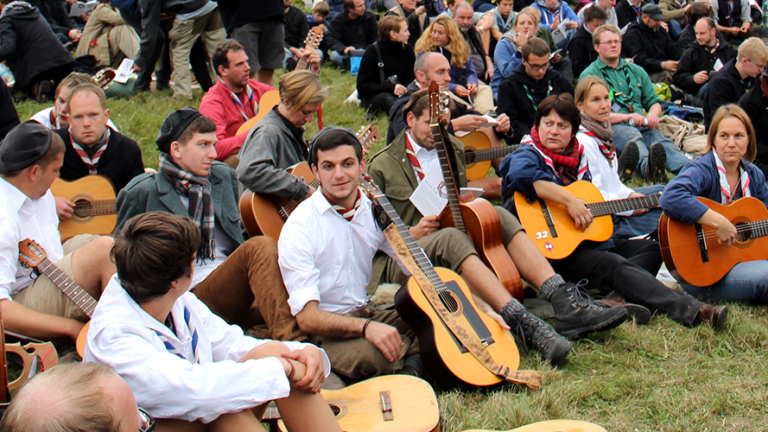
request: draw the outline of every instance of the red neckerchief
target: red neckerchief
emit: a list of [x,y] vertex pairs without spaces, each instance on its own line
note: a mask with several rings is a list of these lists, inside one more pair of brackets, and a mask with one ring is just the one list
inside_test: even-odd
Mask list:
[[614,159],[616,155],[615,148],[608,148],[600,138],[595,134],[587,129],[586,135],[593,137],[597,140],[599,148],[604,156],[606,157],[611,165],[612,166]]
[[356,200],[352,208],[347,208],[336,203],[333,200],[323,193],[323,195],[326,199],[337,212],[344,218],[348,221],[352,220],[358,208],[360,207],[362,195],[359,187],[357,191],[358,192]]
[[406,152],[410,161],[412,164],[414,169],[418,176],[420,181],[425,178],[425,174],[417,158],[412,146],[411,142],[407,132],[405,135],[405,144]]
[[554,171],[556,175],[561,178],[563,185],[567,185],[578,179],[580,174],[579,167],[584,150],[577,140],[574,136],[566,147],[563,153],[555,153],[545,148],[542,144],[537,129],[535,125],[531,130],[530,134],[534,145],[545,157],[545,161]]
[[71,143],[73,148],[84,163],[88,167],[89,175],[93,175],[97,174],[97,168],[99,160],[102,155],[107,148],[110,136],[109,127],[105,128],[106,140],[96,152],[92,158],[88,156],[87,152],[83,148],[73,137],[71,131],[71,127],[68,131]]

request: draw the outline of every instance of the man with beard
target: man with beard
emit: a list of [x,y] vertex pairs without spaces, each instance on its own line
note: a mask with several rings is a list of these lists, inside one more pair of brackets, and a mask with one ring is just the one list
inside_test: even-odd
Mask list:
[[702,98],[708,82],[723,66],[736,57],[738,51],[722,38],[718,37],[715,23],[711,18],[707,17],[699,20],[695,25],[696,44],[692,44],[689,48],[684,51],[680,60],[677,71],[673,77],[673,83],[683,90],[692,95]]
[[682,50],[670,37],[666,30],[660,27],[664,16],[660,7],[654,4],[643,6],[640,20],[629,25],[624,36],[624,42],[622,52],[623,58],[634,59],[634,63],[643,68],[649,75],[652,82],[664,82],[668,84],[672,82],[672,75],[677,69]]
[[493,65],[493,61],[488,53],[488,44],[484,42],[482,37],[473,24],[473,19],[474,11],[469,3],[463,1],[457,4],[455,11],[454,20],[468,44],[470,48],[470,57],[479,78],[487,83],[493,75],[494,70]]

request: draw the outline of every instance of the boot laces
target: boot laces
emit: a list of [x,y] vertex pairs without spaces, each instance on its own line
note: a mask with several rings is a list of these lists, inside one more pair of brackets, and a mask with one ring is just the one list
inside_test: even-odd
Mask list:
[[576,285],[571,285],[567,288],[572,306],[575,308],[582,308],[602,311],[603,308],[595,304],[591,297],[586,290],[586,286],[588,283],[588,279],[582,279]]
[[534,316],[527,312],[521,312],[514,315],[516,323],[514,330],[522,342],[525,354],[530,349],[529,345],[538,351],[546,350],[554,341],[559,336],[552,330],[548,329],[549,325],[542,320]]

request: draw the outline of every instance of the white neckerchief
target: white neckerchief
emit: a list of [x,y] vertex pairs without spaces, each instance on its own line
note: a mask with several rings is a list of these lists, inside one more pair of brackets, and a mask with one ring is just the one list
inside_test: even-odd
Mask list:
[[[731,203],[733,199],[731,195],[731,188],[727,177],[726,170],[723,163],[714,149],[712,149],[719,177],[719,182],[721,194],[721,203],[727,205]],[[740,187],[742,191],[742,197],[747,197],[751,196],[749,188],[750,180],[746,167],[740,161],[739,165],[740,175]]]

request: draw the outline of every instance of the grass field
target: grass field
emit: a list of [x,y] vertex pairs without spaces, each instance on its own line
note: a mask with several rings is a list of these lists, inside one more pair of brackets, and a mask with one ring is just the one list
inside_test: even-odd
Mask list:
[[[540,364],[538,353],[523,354],[521,369],[542,370],[545,384],[542,391],[521,390],[492,393],[443,392],[438,395],[448,432],[472,429],[507,430],[536,421],[564,418],[592,421],[611,431],[753,431],[768,430],[768,373],[762,363],[768,359],[768,315],[764,306],[758,307],[732,305],[728,325],[724,331],[715,332],[709,327],[685,328],[664,317],[656,317],[645,327],[627,323],[618,328],[575,343],[568,362],[558,370]],[[173,110],[188,105],[199,106],[200,94],[190,104],[172,100],[170,90],[163,93],[143,94],[129,100],[110,100],[111,118],[124,134],[137,140],[142,148],[145,166],[157,168],[157,153],[154,140],[164,117]],[[354,89],[354,77],[326,67],[322,74],[323,84],[328,87],[332,97],[323,107],[323,124],[348,127],[356,131],[367,122],[365,112],[356,106],[341,104]],[[16,107],[23,121],[45,106],[23,101]],[[386,118],[381,114],[375,121],[382,135],[386,137]],[[315,123],[308,127],[308,138],[317,132]],[[380,142],[373,150],[383,147]]]

